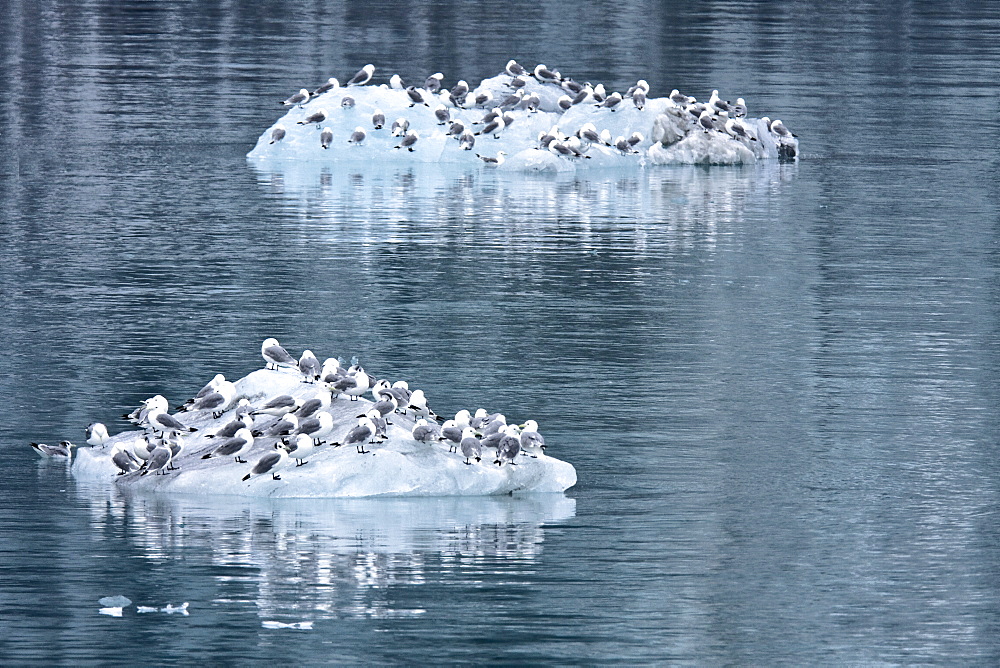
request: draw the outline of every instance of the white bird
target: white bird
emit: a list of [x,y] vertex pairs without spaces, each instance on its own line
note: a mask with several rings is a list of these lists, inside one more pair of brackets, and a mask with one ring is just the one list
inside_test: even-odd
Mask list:
[[327,113],[325,109],[320,108],[305,117],[296,124],[307,125],[315,123],[318,129],[320,129],[320,124],[327,119]]
[[294,411],[296,415],[300,420],[306,418],[311,417],[318,411],[329,408],[331,404],[331,394],[328,389],[323,389],[316,396],[301,403]]
[[347,83],[348,86],[359,85],[364,85],[368,83],[373,76],[375,68],[373,64],[366,64],[363,68],[356,73]]
[[407,132],[409,125],[409,121],[405,118],[400,117],[394,121],[391,127],[391,136],[403,136]]
[[265,475],[271,473],[273,481],[282,479],[276,473],[287,464],[288,452],[284,445],[277,445],[275,451],[264,454],[256,463],[249,473],[242,478],[243,481],[249,480],[251,477]]
[[341,107],[346,109],[350,109],[356,107],[356,103],[355,99],[351,96],[344,96],[341,101]]
[[357,126],[352,133],[349,139],[348,138],[348,143],[352,143],[356,145],[362,144],[366,138],[366,134],[364,130],[361,126]]
[[308,349],[303,351],[298,362],[298,368],[303,377],[306,382],[313,382],[319,378],[321,367],[318,360],[311,350]]
[[293,367],[297,365],[296,361],[279,343],[277,339],[273,338],[268,338],[262,343],[261,350],[261,354],[266,363],[266,368],[271,368],[276,369],[280,366],[289,367]]
[[488,415],[487,411],[480,407],[470,419],[469,423],[473,428],[477,430],[481,429]]
[[462,150],[472,150],[475,144],[475,138],[474,134],[470,131],[466,130],[467,131],[463,132],[459,139],[459,145]]
[[240,458],[249,452],[253,447],[255,438],[249,428],[244,427],[239,429],[233,436],[219,441],[213,451],[202,456],[202,459],[208,459],[217,456],[233,456],[236,462],[243,463],[247,461]]
[[497,459],[494,463],[501,467],[505,463],[515,464],[514,460],[520,452],[521,446],[516,427],[512,425],[506,427],[504,431],[505,435],[501,439],[497,447]]
[[427,77],[424,84],[425,89],[432,93],[437,93],[441,88],[441,82],[444,77],[443,73],[437,72]]
[[352,402],[368,391],[371,385],[369,376],[365,373],[364,369],[361,369],[353,375],[355,382],[354,387],[349,387],[342,391],[344,393],[351,397]]
[[143,425],[149,412],[158,408],[166,410],[170,407],[166,398],[161,395],[154,395],[156,396],[144,400],[140,406],[130,413],[122,416],[135,424]]
[[538,431],[538,424],[533,420],[527,420],[522,426],[519,438],[521,449],[532,457],[537,459],[537,454],[542,454],[542,450],[546,447],[544,437]]
[[373,127],[375,130],[379,130],[383,128],[385,124],[386,119],[384,114],[381,109],[376,108],[373,113],[372,120]]
[[58,445],[53,446],[32,442],[29,444],[38,455],[44,458],[71,458],[72,448],[77,447],[76,445],[68,441],[61,441]]
[[104,424],[98,422],[94,422],[87,426],[86,431],[86,442],[91,445],[96,446],[103,446],[109,437],[108,431]]
[[425,106],[429,106],[424,99],[423,95],[420,90],[412,86],[408,86],[405,91],[410,101],[409,107],[412,107],[418,104],[422,104]]
[[732,105],[733,116],[736,118],[741,118],[745,116],[747,112],[747,107],[744,98],[740,97],[736,99],[736,103]]
[[449,444],[449,452],[455,452],[464,436],[462,427],[458,426],[455,420],[447,420],[441,425],[439,438]]
[[558,72],[550,70],[543,64],[538,64],[534,70],[534,76],[539,82],[546,83],[556,83],[561,80],[561,76]]
[[495,139],[499,139],[499,133],[502,132],[505,127],[505,123],[502,117],[497,117],[491,121],[481,130],[475,133],[476,135],[493,134]]
[[332,143],[334,137],[333,132],[331,128],[327,126],[323,128],[320,137],[320,144],[323,149],[328,149]]
[[640,143],[644,140],[644,136],[641,132],[635,131],[628,137],[627,141],[630,146],[633,147]]
[[394,90],[404,90],[405,88],[400,76],[397,74],[393,74],[390,78],[390,88]]
[[160,408],[148,414],[147,419],[149,427],[154,431],[164,434],[178,432],[193,432],[198,430],[196,428],[187,426]]
[[141,436],[131,443],[132,452],[138,460],[144,461],[148,460],[151,451],[149,439],[145,436]]
[[252,433],[256,436],[271,437],[281,437],[291,435],[297,430],[299,421],[295,414],[287,413],[275,421],[269,424],[266,428],[254,430]]
[[562,111],[566,111],[573,106],[573,99],[566,95],[561,95],[557,100],[557,104]]
[[471,465],[470,459],[475,458],[477,462],[481,461],[481,456],[482,446],[480,441],[475,435],[475,431],[471,426],[463,428],[462,439],[459,445],[462,454],[466,459],[465,464]]
[[434,114],[437,120],[437,125],[445,125],[450,119],[450,113],[446,106],[442,104],[437,106],[434,110]]
[[317,446],[333,432],[335,426],[333,418],[331,414],[327,412],[319,412],[314,416],[303,419],[298,422],[296,437],[304,435],[310,437]]
[[435,423],[430,423],[424,419],[419,419],[411,430],[411,437],[418,442],[431,443],[437,440],[440,435],[440,427]]
[[249,414],[245,414],[239,416],[225,425],[213,434],[206,434],[205,438],[232,438],[240,429],[253,427],[253,418]]
[[125,444],[121,443],[115,443],[110,454],[112,461],[119,470],[119,475],[124,475],[133,471],[139,467],[139,463],[129,447]]
[[252,415],[264,414],[277,416],[281,416],[296,409],[300,405],[299,401],[290,395],[280,395],[272,399],[256,410],[252,411]]
[[408,405],[406,408],[410,410],[417,416],[426,417],[433,415],[432,411],[429,408],[425,394],[422,389],[417,389],[411,393]]
[[273,144],[281,141],[285,137],[286,133],[285,128],[281,125],[276,125],[272,130],[269,144]]
[[280,103],[285,106],[300,106],[306,103],[310,98],[310,94],[308,90],[302,87],[298,93],[294,94]]
[[405,148],[410,152],[414,151],[413,147],[419,139],[418,133],[414,131],[415,132],[409,132],[404,136],[399,145],[393,147],[396,149]]
[[312,96],[314,97],[330,91],[338,89],[340,87],[339,80],[331,76],[327,81],[320,85],[317,89],[313,91]]
[[[296,467],[301,466],[307,463],[306,459],[312,454],[315,448],[313,439],[308,434],[299,434],[292,443],[288,454],[296,460]],[[330,415],[325,413],[322,415]]]
[[486,156],[479,154],[476,155],[488,166],[494,167],[498,167],[505,162],[505,156],[507,155],[505,151],[499,151],[495,157]]
[[172,453],[169,447],[165,445],[159,445],[150,452],[141,475],[145,475],[152,471],[155,475],[166,474],[166,470],[172,459]]
[[343,445],[355,445],[359,454],[364,454],[368,452],[364,449],[364,445],[374,436],[376,429],[374,424],[370,418],[366,417],[359,418],[357,425],[348,432],[344,439]]
[[470,426],[472,417],[470,413],[467,409],[462,409],[455,413],[454,421],[459,428],[463,429],[468,426]]
[[526,70],[519,64],[513,59],[510,59],[507,63],[505,67],[505,73],[512,77],[520,76],[526,74]]

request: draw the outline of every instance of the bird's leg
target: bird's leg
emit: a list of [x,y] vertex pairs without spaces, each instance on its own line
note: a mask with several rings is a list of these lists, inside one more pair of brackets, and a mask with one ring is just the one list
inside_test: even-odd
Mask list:
[[281,480],[280,476],[274,473],[272,473],[272,476],[274,480]]

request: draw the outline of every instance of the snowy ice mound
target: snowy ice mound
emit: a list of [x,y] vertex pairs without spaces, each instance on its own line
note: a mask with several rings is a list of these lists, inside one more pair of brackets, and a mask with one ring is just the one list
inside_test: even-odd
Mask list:
[[366,162],[371,164],[460,163],[523,172],[571,172],[581,167],[614,168],[655,164],[750,164],[761,160],[794,159],[798,154],[798,140],[779,120],[749,117],[742,97],[734,103],[721,100],[715,91],[706,103],[673,91],[669,97],[648,98],[649,86],[643,79],[624,93],[606,91],[602,85],[580,84],[539,66],[532,75],[511,60],[503,73],[485,80],[472,91],[463,80],[451,89],[441,87],[440,72],[414,86],[405,86],[395,74],[389,84],[371,84],[374,68],[369,65],[351,80],[361,82],[342,86],[334,78],[311,94],[305,88],[285,102],[289,112],[261,135],[247,158],[255,161],[282,160],[333,162]]
[[[511,424],[512,434],[521,431],[529,435],[514,439],[527,443],[527,448],[501,451],[484,438],[479,460],[464,455],[460,446],[433,436],[418,442],[413,432],[419,416],[402,401],[397,403],[407,414],[387,410],[384,437],[365,433],[357,441],[358,416],[377,408],[375,401],[339,392],[334,382],[308,381],[296,366],[282,366],[276,369],[260,369],[233,383],[220,405],[168,414],[142,411],[149,403],[136,411],[146,430],[127,431],[107,438],[93,448],[79,447],[71,470],[79,479],[108,481],[127,488],[209,495],[304,498],[335,497],[496,495],[538,492],[562,492],[577,483],[574,466],[544,454],[540,448],[524,441],[534,432]],[[298,432],[316,428],[318,420],[307,428],[308,417],[295,420],[297,427],[279,429],[288,414],[278,411],[248,415],[283,395],[291,398],[296,412],[310,399],[321,399],[321,406],[309,417],[330,416],[321,420],[327,426],[302,437]],[[209,437],[245,412],[255,438],[247,452],[203,457],[217,449],[224,439]],[[281,454],[279,465],[248,477],[265,459],[277,459]],[[183,448],[166,462],[156,460],[157,449]],[[290,448],[301,438],[308,453]],[[172,430],[170,417],[183,424],[183,429]],[[322,444],[312,447],[310,435],[318,435]],[[137,448],[146,447],[142,454],[152,453],[144,463]],[[432,415],[428,417],[431,429],[437,424]],[[360,395],[358,386],[347,391]],[[300,454],[306,463],[297,465]]]

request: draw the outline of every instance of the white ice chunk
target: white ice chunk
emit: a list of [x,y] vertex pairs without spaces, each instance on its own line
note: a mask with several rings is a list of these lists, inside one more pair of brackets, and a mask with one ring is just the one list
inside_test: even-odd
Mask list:
[[[443,445],[419,443],[412,439],[413,415],[393,415],[385,442],[367,445],[369,454],[359,454],[354,447],[318,446],[304,466],[287,465],[276,480],[270,475],[256,476],[246,481],[242,479],[263,454],[274,451],[274,439],[259,438],[245,457],[249,463],[236,463],[233,457],[201,458],[216,447],[212,440],[204,437],[231,419],[231,411],[216,420],[207,412],[183,415],[186,423],[199,429],[187,438],[182,456],[172,463],[180,469],[164,475],[131,473],[120,477],[109,455],[114,449],[83,449],[74,461],[73,472],[79,479],[102,480],[127,488],[209,495],[312,498],[325,497],[414,496],[475,496],[564,491],[576,483],[576,471],[571,464],[547,455],[517,457],[515,465],[494,465],[493,451],[484,452],[483,461],[466,466],[464,457]],[[258,370],[235,382],[238,398],[247,397],[255,407],[278,395],[287,394],[303,399],[314,397],[320,390],[316,384],[302,382],[298,370]],[[372,402],[362,398],[352,402],[344,395],[333,400],[329,409],[336,426],[330,440],[338,443],[357,422],[357,416],[368,410]],[[109,438],[109,444],[134,439],[134,432],[126,432]]]
[[166,605],[165,607],[161,608],[161,612],[169,614],[180,614],[184,616],[188,616],[189,614],[188,609],[189,603],[187,602],[182,603],[182,604],[175,606],[171,604]]
[[285,623],[278,621],[269,621],[262,621],[263,628],[272,629],[282,629],[313,630],[313,621],[307,621],[291,623]]
[[123,613],[123,607],[103,607],[99,609],[99,614],[111,616],[116,617],[122,617]]
[[109,596],[99,599],[99,605],[106,607],[127,607],[133,602],[125,596],[118,595],[116,596]]

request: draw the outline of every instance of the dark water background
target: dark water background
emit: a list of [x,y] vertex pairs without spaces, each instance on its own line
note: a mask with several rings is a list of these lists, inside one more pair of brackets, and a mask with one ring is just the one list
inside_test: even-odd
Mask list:
[[[0,4],[0,395],[0,662],[14,664],[251,662],[338,663],[687,663],[716,664],[1000,663],[1000,355],[1000,185],[1000,17],[987,3],[858,2],[830,8],[810,3],[455,3],[76,3],[43,1]],[[376,375],[411,380],[442,413],[482,405],[539,421],[555,455],[574,463],[581,482],[564,497],[273,504],[135,497],[79,485],[56,464],[39,464],[25,442],[78,439],[91,419],[108,422],[154,392],[181,401],[219,371],[236,378],[259,366],[258,342],[273,334],[295,352],[359,357]],[[510,56],[621,90],[642,76],[659,96],[676,87],[694,95],[745,96],[753,114],[782,118],[802,139],[801,163],[732,169],[663,169],[556,180],[473,172],[251,168],[244,157],[289,92],[351,74],[367,61],[412,81],[442,70],[448,83],[493,75]],[[190,601],[191,615],[99,616],[97,598],[120,593],[145,606]],[[263,629],[267,621],[314,621],[313,631]]]

